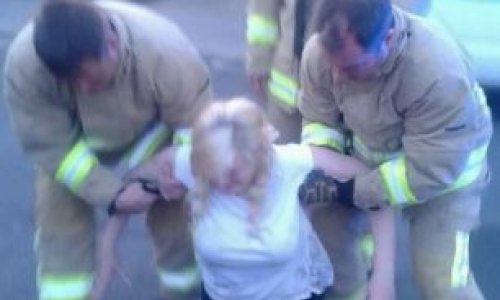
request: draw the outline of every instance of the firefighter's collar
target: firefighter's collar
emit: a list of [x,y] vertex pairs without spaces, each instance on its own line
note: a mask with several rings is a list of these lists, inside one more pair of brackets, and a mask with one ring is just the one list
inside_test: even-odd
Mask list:
[[124,78],[129,71],[131,62],[130,35],[126,26],[119,16],[111,12],[108,12],[107,17],[110,24],[112,28],[118,36],[119,46],[119,59],[118,66],[116,70],[113,78],[111,84],[118,82]]
[[409,28],[408,23],[401,9],[393,6],[394,30],[395,30],[394,37],[394,41],[391,47],[389,55],[381,66],[380,73],[381,71],[381,75],[387,75],[393,71],[397,64],[406,46],[408,38]]

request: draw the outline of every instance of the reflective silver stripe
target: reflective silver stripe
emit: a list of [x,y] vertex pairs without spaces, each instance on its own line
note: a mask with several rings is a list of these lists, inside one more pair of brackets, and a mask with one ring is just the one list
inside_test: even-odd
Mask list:
[[464,168],[462,172],[449,189],[445,190],[444,193],[456,190],[464,187],[470,184],[475,181],[482,172],[487,153],[488,143],[479,147],[470,153]]
[[467,284],[469,276],[469,235],[467,232],[463,232],[459,231],[456,235],[455,246],[455,253],[451,273],[451,284],[452,288],[458,288],[465,287]]
[[416,198],[411,190],[407,180],[406,165],[406,161],[402,156],[401,158],[395,159],[382,164],[379,169],[382,179],[385,192],[388,199],[391,205],[407,205],[412,204],[417,202]]
[[353,139],[353,146],[356,152],[360,154],[367,160],[374,163],[380,164],[390,160],[395,159],[402,156],[402,152],[387,152],[387,153],[371,151],[366,147],[358,136],[354,136]]
[[92,284],[92,277],[88,274],[81,273],[83,274],[69,275],[43,275],[38,279],[39,296],[40,300],[69,300],[67,299],[75,300],[79,299],[84,300],[89,296]]
[[190,144],[191,142],[191,129],[185,128],[181,128],[183,129],[176,129],[174,133],[173,140],[173,144],[176,145],[181,145]]
[[246,34],[247,42],[250,44],[262,45],[267,46],[275,44],[277,42],[279,33],[277,20],[270,18],[255,14],[251,14],[247,19],[247,29]]
[[268,84],[269,91],[276,99],[285,104],[289,106],[296,107],[296,102],[298,90],[298,85],[297,81],[293,78],[273,68],[270,74],[270,78]]
[[201,281],[200,276],[197,269],[193,266],[185,269],[185,270],[175,272],[171,271],[159,271],[160,280],[162,285],[168,290],[180,292],[184,293],[198,287]]
[[94,165],[98,164],[98,160],[90,150],[84,140],[80,139],[67,153],[60,163],[55,174],[56,179],[66,185],[71,191],[76,191],[90,172]]
[[477,82],[476,81],[473,88],[480,106],[483,110],[483,112],[489,116],[491,116],[491,112],[489,107],[487,103],[487,99],[486,94],[485,94],[483,89],[481,88]]
[[343,152],[344,146],[344,136],[341,131],[327,126],[320,123],[309,123],[302,127],[301,143],[304,144],[319,146],[326,146],[331,148],[339,152]]
[[151,156],[167,139],[169,134],[169,130],[164,124],[160,123],[155,126],[148,131],[139,141],[130,152],[130,156],[128,162],[129,168],[133,168]]

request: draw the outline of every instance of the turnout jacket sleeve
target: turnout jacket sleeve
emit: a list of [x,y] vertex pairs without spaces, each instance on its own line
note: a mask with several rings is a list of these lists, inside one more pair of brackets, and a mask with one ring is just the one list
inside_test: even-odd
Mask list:
[[299,93],[299,110],[303,117],[302,138],[301,136],[302,143],[312,145],[327,147],[339,152],[343,152],[345,144],[344,131],[341,121],[341,113],[336,103],[332,88],[332,76],[327,62],[327,57],[320,47],[318,37],[314,35],[306,44],[301,64],[300,79],[301,89]]
[[4,91],[15,130],[24,150],[34,161],[36,165],[53,175],[55,179],[84,200],[93,205],[108,205],[113,199],[122,185],[122,181],[101,165],[86,143],[85,139],[82,134],[75,107],[61,99],[61,88],[49,74],[41,73],[28,68],[30,62],[20,62],[11,57],[7,62],[5,72]]
[[354,199],[357,206],[364,208],[383,205],[387,203],[393,206],[406,206],[419,203],[458,190],[476,181],[485,170],[487,146],[491,136],[491,119],[484,94],[477,84],[472,84],[467,80],[451,74],[446,74],[434,81],[421,99],[413,102],[403,109],[404,119],[403,152],[400,157],[383,163],[376,169],[355,179]]
[[247,16],[246,39],[247,44],[246,63],[247,73],[252,74],[265,74],[269,72],[273,62],[276,45],[280,38],[280,12],[284,4],[284,0],[249,0],[247,7]]

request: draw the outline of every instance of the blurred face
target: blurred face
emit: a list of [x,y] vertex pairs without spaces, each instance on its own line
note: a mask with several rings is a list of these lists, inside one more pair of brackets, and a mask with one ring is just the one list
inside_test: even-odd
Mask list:
[[343,47],[334,53],[330,53],[330,61],[333,73],[341,80],[362,81],[371,79],[376,75],[379,68],[387,57],[389,52],[388,49],[388,38],[384,41],[379,49],[369,51],[364,49],[355,39],[354,35],[347,33],[344,37]]
[[105,48],[102,57],[98,59],[90,58],[86,59],[80,64],[80,68],[75,77],[70,80],[70,85],[79,92],[87,94],[95,93],[106,89],[112,80],[115,74],[119,59],[118,43],[116,34],[111,33],[107,35],[105,42]]
[[225,194],[240,195],[244,194],[252,184],[255,173],[255,168],[250,164],[246,164],[244,159],[239,155],[235,155],[227,160],[227,165],[223,166],[213,173],[213,176],[210,181],[213,187],[220,192]]
[[209,180],[211,186],[218,191],[225,194],[240,195],[245,193],[252,184],[255,176],[256,168],[254,164],[232,145],[230,135],[232,134],[230,129],[220,129],[213,133],[211,137],[212,145],[210,153],[211,166]]

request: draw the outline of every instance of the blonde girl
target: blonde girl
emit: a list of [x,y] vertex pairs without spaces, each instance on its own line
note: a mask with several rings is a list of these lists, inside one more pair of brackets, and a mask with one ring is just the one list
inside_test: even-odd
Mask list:
[[[325,290],[333,284],[333,269],[323,247],[302,209],[297,195],[299,186],[312,169],[319,169],[338,180],[348,180],[358,173],[366,171],[365,167],[354,159],[322,148],[291,144],[287,145],[273,145],[275,133],[258,107],[247,99],[237,98],[222,102],[214,102],[199,117],[193,128],[191,146],[172,147],[165,150],[142,168],[158,168],[158,185],[164,199],[178,198],[184,186],[188,191],[187,198],[192,216],[192,236],[196,258],[202,280],[202,300],[289,300],[322,299]],[[375,268],[367,294],[370,299],[387,300],[394,298],[393,275],[394,228],[392,212],[387,208],[370,214],[375,242]],[[123,224],[124,216],[114,216],[108,221],[101,248],[101,264],[100,273],[110,274],[110,262],[113,258],[113,246]],[[96,284],[95,294],[102,294],[103,288]],[[107,282],[110,275],[106,275],[100,280]]]

